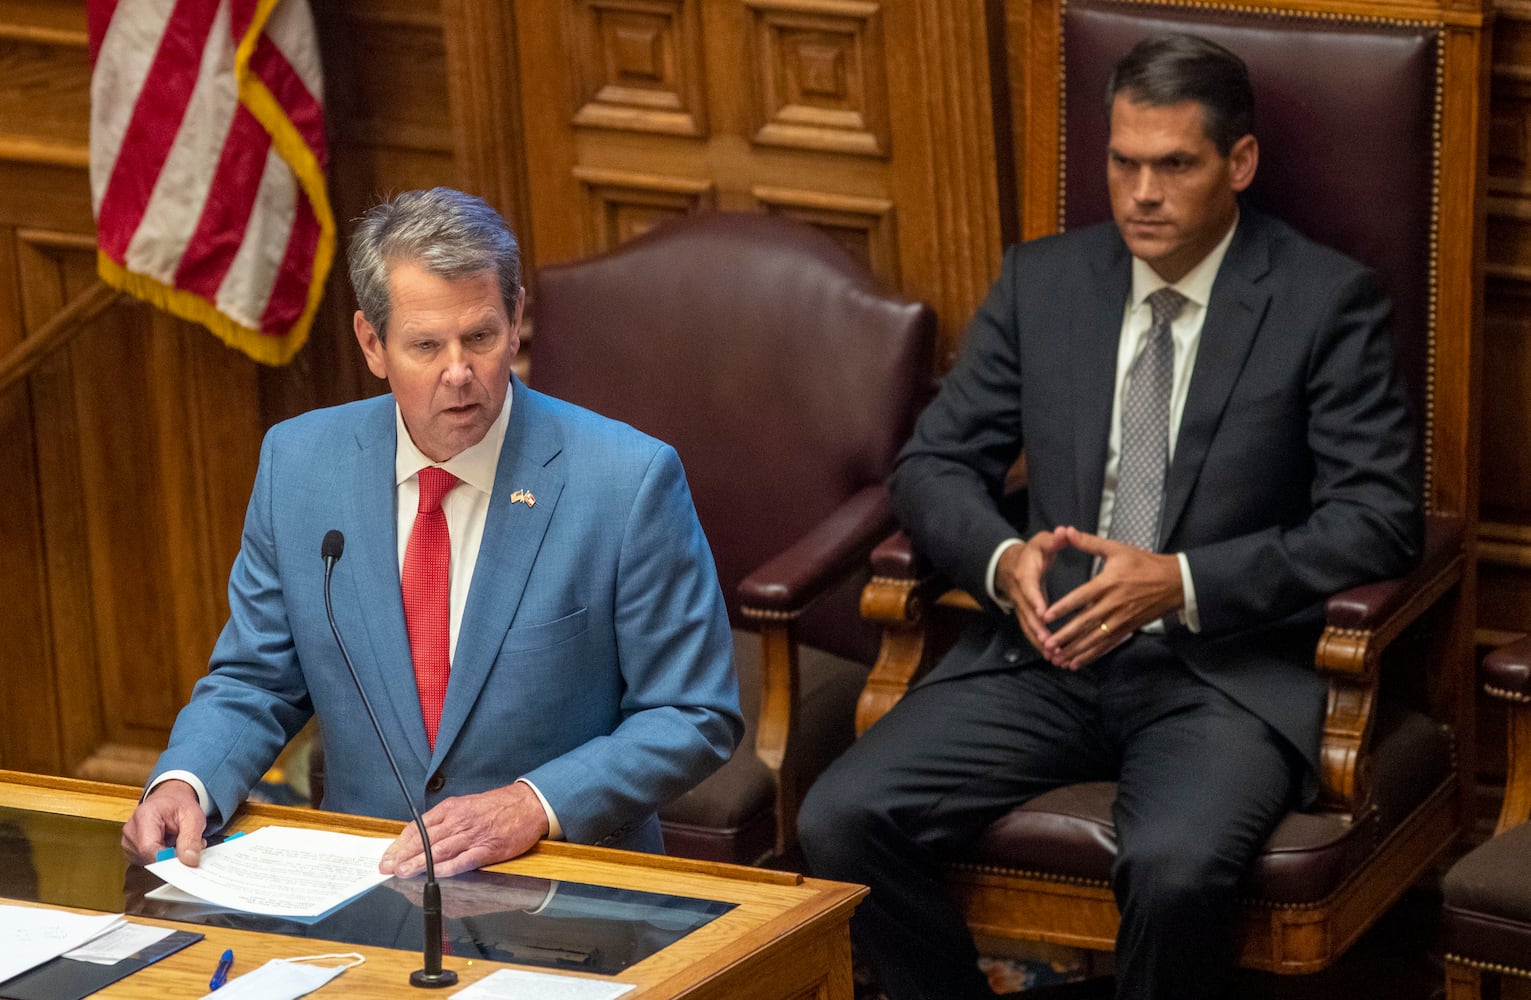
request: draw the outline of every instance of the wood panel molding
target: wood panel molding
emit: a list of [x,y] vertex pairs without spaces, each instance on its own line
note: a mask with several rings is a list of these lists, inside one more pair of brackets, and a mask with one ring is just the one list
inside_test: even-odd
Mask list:
[[988,10],[984,0],[914,0],[884,9],[892,36],[894,15],[904,23],[896,34],[901,44],[889,62],[891,89],[902,98],[892,106],[894,134],[913,145],[895,155],[908,163],[892,179],[892,198],[899,207],[899,237],[905,293],[931,302],[940,318],[936,370],[942,374],[955,362],[963,331],[997,274],[1003,249],[993,101],[988,55]]
[[0,34],[0,74],[7,82],[0,92],[0,131],[13,146],[24,151],[27,143],[35,143],[39,149],[76,149],[83,145],[81,126],[89,121],[90,73],[87,56],[88,37],[84,31],[13,23]]
[[574,125],[686,136],[707,135],[702,39],[699,0],[576,0],[568,9],[568,31],[571,37],[572,72],[578,83],[578,107],[573,116]]
[[67,344],[119,298],[119,292],[98,281],[72,299],[51,318],[19,345],[0,359],[0,394],[7,392],[12,386],[28,377],[53,353]]
[[716,206],[715,184],[709,180],[582,167],[576,167],[573,172],[581,185],[585,210],[585,247],[587,255],[604,252],[646,231],[665,219],[712,209]]
[[758,206],[766,212],[792,217],[815,226],[827,234],[876,274],[892,289],[901,286],[896,236],[894,203],[889,199],[852,196],[769,186],[755,186],[751,192]]
[[529,217],[531,208],[527,177],[524,123],[518,98],[522,87],[516,61],[503,55],[516,49],[514,20],[507,5],[469,0],[443,0],[443,28],[446,65],[452,69],[446,79],[452,123],[452,149],[461,187],[485,198],[508,220],[521,241],[523,257],[531,255],[529,227],[523,224]]
[[1531,569],[1531,524],[1515,522],[1506,522],[1483,520],[1479,526],[1479,557],[1484,562],[1521,569]]
[[750,73],[753,83],[753,141],[760,144],[886,158],[890,153],[888,91],[885,70],[886,59],[880,4],[858,0],[746,0],[749,11]]
[[115,743],[104,743],[94,748],[90,754],[71,769],[70,777],[137,787],[144,787],[152,773],[152,769],[160,754],[160,749],[138,745]]

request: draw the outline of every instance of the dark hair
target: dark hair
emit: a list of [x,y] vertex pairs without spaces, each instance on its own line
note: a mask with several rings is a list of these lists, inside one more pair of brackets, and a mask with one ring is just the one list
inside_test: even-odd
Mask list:
[[456,280],[494,270],[508,315],[513,318],[520,293],[520,263],[518,242],[501,216],[486,201],[457,190],[439,187],[426,191],[407,191],[366,211],[348,246],[350,278],[362,313],[384,340],[391,311],[388,267],[396,261],[410,262],[441,278]]
[[1192,101],[1202,104],[1205,134],[1226,157],[1235,142],[1253,130],[1253,92],[1245,62],[1226,48],[1202,37],[1182,33],[1160,34],[1140,41],[1115,67],[1107,87],[1106,104],[1108,116],[1118,94],[1133,102],[1158,107]]

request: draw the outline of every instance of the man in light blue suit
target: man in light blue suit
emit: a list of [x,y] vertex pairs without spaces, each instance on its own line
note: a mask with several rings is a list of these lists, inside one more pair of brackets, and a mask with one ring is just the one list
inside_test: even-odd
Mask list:
[[[369,211],[351,242],[350,269],[359,304],[353,325],[371,372],[388,381],[391,395],[310,413],[275,426],[267,436],[229,589],[231,615],[188,705],[181,711],[143,801],[124,828],[123,849],[140,862],[172,842],[183,862],[197,863],[205,832],[226,822],[291,737],[316,715],[326,755],[325,808],[402,819],[409,815],[326,620],[321,542],[332,528],[344,533],[346,553],[332,574],[334,615],[406,781],[424,811],[439,874],[449,875],[519,855],[545,837],[652,851],[663,850],[656,810],[722,765],[743,732],[725,606],[679,460],[672,448],[623,425],[528,389],[511,374],[524,302],[516,240],[497,213],[478,198],[442,188],[404,194]],[[429,629],[410,601],[412,545],[422,481],[451,481],[436,517],[445,519],[436,639],[444,688],[431,693]],[[419,836],[411,824],[384,855],[381,870],[408,877],[424,869]]]

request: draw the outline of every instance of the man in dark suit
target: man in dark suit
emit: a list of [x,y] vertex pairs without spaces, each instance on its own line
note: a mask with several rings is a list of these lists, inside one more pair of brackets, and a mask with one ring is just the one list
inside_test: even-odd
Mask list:
[[[1115,893],[1122,914],[1116,964],[1118,998],[1219,998],[1232,968],[1228,929],[1237,884],[1280,816],[1313,794],[1325,690],[1310,667],[1325,597],[1346,587],[1403,572],[1417,555],[1421,534],[1415,437],[1393,359],[1387,300],[1364,268],[1239,201],[1259,164],[1248,75],[1239,58],[1202,38],[1170,34],[1141,42],[1117,67],[1109,90],[1108,178],[1114,222],[1016,246],[967,333],[964,353],[902,453],[892,481],[897,512],[919,550],[989,610],[941,663],[822,777],[802,809],[801,840],[815,874],[870,884],[873,893],[853,918],[854,940],[892,998],[989,996],[969,933],[942,890],[941,867],[1002,813],[1049,788],[1088,780],[1117,780]],[[1002,510],[1004,476],[1024,448],[1029,489],[1024,523],[1011,523]]]
[[[388,382],[391,394],[309,413],[276,426],[267,435],[230,584],[230,618],[156,768],[149,793],[124,828],[123,848],[140,862],[171,842],[184,863],[197,863],[205,829],[225,824],[286,742],[314,715],[326,752],[325,808],[402,819],[409,815],[328,623],[321,543],[332,528],[345,533],[345,554],[332,573],[334,614],[410,793],[420,803],[443,877],[516,856],[547,836],[637,850],[662,851],[657,809],[722,766],[742,735],[727,609],[675,450],[629,427],[536,392],[513,377],[524,298],[517,242],[498,214],[479,198],[439,188],[402,194],[368,212],[350,244],[356,335],[371,372]],[[383,856],[381,871],[408,877],[424,869],[420,838],[411,824]]]

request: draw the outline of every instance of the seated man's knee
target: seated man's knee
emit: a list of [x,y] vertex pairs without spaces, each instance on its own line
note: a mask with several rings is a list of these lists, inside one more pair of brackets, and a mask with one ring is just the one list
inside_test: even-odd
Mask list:
[[844,869],[866,854],[865,845],[878,823],[878,802],[847,768],[832,765],[815,783],[808,793],[799,812],[797,826],[800,843],[807,858],[817,872],[824,874]]
[[1214,854],[1195,845],[1165,841],[1149,847],[1121,852],[1113,873],[1113,885],[1118,902],[1125,913],[1130,908],[1151,921],[1174,923],[1176,918],[1224,910],[1234,899],[1240,874],[1239,866],[1220,861]]

